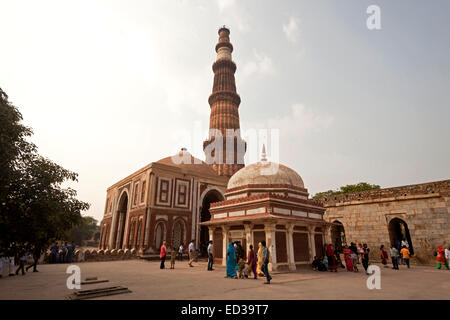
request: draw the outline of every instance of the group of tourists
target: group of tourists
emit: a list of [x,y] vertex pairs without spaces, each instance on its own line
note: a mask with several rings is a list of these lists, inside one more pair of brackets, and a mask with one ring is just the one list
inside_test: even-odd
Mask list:
[[58,242],[55,242],[50,248],[50,263],[71,263],[76,247],[76,246],[72,240],[72,244],[68,244],[68,242],[61,243],[61,246],[58,245]]
[[[23,251],[15,257],[16,256],[10,256],[3,254],[5,253],[0,253],[0,279],[3,274],[3,269],[9,268],[9,272],[8,275],[11,276],[18,275],[21,270],[22,275],[25,275],[25,271],[27,271],[33,267],[33,272],[38,272],[37,265],[41,255],[41,250],[39,247],[35,247],[31,252],[27,251]],[[30,258],[34,259],[32,263],[25,268],[25,265]],[[18,261],[18,267],[15,271],[15,262]]]
[[226,272],[226,278],[242,279],[249,278],[253,273],[253,279],[257,279],[258,276],[265,276],[266,280],[263,284],[270,284],[272,277],[270,276],[268,267],[270,252],[266,245],[266,241],[261,241],[258,245],[258,253],[254,251],[253,245],[249,245],[249,250],[247,255],[248,259],[245,258],[245,253],[239,240],[234,242],[230,242],[227,249]]
[[[249,245],[249,250],[247,255],[248,259],[246,257],[244,249],[239,241],[230,242],[227,251],[226,274],[226,278],[242,279],[251,277],[253,274],[253,279],[257,279],[258,276],[265,276],[266,278],[265,284],[269,284],[272,278],[269,273],[268,267],[270,252],[266,245],[265,241],[260,242],[258,252],[255,252],[253,245]],[[198,250],[195,249],[195,241],[191,240],[188,247],[188,251],[189,259],[188,263],[189,267],[193,267],[192,263],[198,258]],[[178,248],[174,247],[170,250],[171,265],[170,269],[174,269],[177,255],[182,261],[183,247],[181,244]],[[208,241],[208,245],[206,251],[208,255],[208,260],[207,271],[213,271],[214,258],[213,241]],[[165,261],[168,254],[167,244],[164,240],[160,250],[160,269],[165,269]]]
[[342,251],[344,258],[345,266],[343,263],[341,257],[341,251],[337,249],[334,249],[332,244],[325,244],[324,249],[325,254],[323,257],[319,257],[315,256],[312,265],[313,270],[324,271],[337,272],[339,268],[346,269],[350,272],[359,272],[357,264],[362,264],[364,269],[367,275],[367,271],[369,264],[369,258],[370,248],[368,248],[367,244],[360,244],[357,246],[352,241],[351,246],[345,245]]
[[[350,272],[358,272],[358,264],[362,264],[366,274],[368,274],[369,258],[370,249],[368,248],[367,244],[361,244],[355,245],[355,243],[351,242],[350,246],[345,245],[342,251],[344,257],[345,267],[341,260],[341,252],[338,250],[333,250],[333,244],[325,244],[325,255],[321,257],[315,256],[312,265],[313,270],[320,271],[326,271],[337,272],[338,268],[340,267]],[[409,270],[410,266],[410,260],[412,252],[406,239],[391,245],[388,252],[382,244],[380,247],[380,259],[382,264],[387,267],[389,256],[391,259],[392,269],[399,270],[399,265],[405,265]],[[433,253],[436,257],[437,267],[439,270],[443,266],[449,271],[449,267],[450,251],[448,247],[445,250],[442,246],[438,246],[437,250]]]

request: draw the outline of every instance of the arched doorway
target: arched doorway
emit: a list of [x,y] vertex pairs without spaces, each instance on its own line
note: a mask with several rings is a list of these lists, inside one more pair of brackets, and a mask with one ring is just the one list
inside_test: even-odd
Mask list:
[[177,248],[179,248],[180,244],[184,244],[184,240],[185,232],[184,224],[181,220],[177,220],[179,221],[176,221],[173,227],[172,236],[172,247]]
[[127,192],[123,192],[121,197],[120,197],[118,209],[116,216],[116,230],[115,230],[113,242],[114,242],[113,247],[117,249],[119,249],[123,248],[123,243],[125,230],[125,226],[127,214],[128,204],[128,196]]
[[414,252],[409,230],[407,225],[405,221],[399,218],[393,218],[389,223],[388,227],[391,245],[395,245],[394,246],[399,249],[401,246],[401,242],[402,240],[406,240],[409,245],[409,249],[412,255]]
[[[222,195],[219,191],[215,190],[210,190],[205,195],[202,202],[202,206],[200,216],[200,222],[210,221],[211,215],[209,210],[211,203],[217,202],[219,201],[223,201],[224,199]],[[209,240],[209,231],[207,226],[201,226],[200,228],[199,243],[200,253],[202,257],[207,257],[207,243]]]
[[160,222],[156,225],[155,232],[155,249],[156,249],[158,253],[163,243],[164,240],[165,242],[166,234],[166,229],[165,224],[164,222]]
[[347,245],[346,241],[345,232],[343,224],[339,221],[335,220],[331,229],[331,238],[334,248],[341,252],[343,251],[343,246]]

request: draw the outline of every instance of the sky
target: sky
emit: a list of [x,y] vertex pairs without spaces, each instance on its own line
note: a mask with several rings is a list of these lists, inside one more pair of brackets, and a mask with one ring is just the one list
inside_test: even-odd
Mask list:
[[[233,59],[237,65],[236,86],[242,101],[239,109],[242,132],[256,129],[279,130],[278,147],[268,147],[268,158],[289,166],[301,175],[310,194],[362,181],[389,187],[450,179],[450,19],[450,2],[445,0],[425,1],[401,0],[296,1],[180,0],[148,1],[126,0],[28,1],[0,0],[0,86],[23,114],[24,124],[34,129],[32,140],[41,154],[79,175],[78,183],[70,185],[78,191],[78,198],[92,205],[85,214],[101,220],[104,210],[106,189],[119,180],[150,163],[173,154],[185,146],[197,158],[205,159],[201,149],[209,124],[209,98],[213,82],[212,64],[216,57],[217,30],[224,24],[231,30],[230,39],[234,47]],[[372,15],[366,11],[371,4],[380,7],[381,30],[369,30],[366,21]],[[248,147],[259,150],[260,140]],[[256,158],[247,156],[246,164],[254,162]]]

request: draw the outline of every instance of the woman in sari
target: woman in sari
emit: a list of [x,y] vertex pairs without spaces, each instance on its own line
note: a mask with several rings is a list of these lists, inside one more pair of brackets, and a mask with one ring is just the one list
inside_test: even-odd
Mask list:
[[255,253],[253,249],[253,245],[251,245],[249,246],[248,257],[248,264],[249,276],[251,272],[252,273],[254,274],[254,279],[258,278],[257,277],[256,267],[257,263],[257,258]]
[[353,264],[351,256],[352,252],[347,245],[344,248],[343,253],[344,251],[344,257],[347,270],[348,271],[353,272]]
[[448,271],[449,268],[445,256],[445,250],[439,245],[436,252],[436,257],[437,269],[441,269],[441,268],[443,264]]
[[331,244],[328,244],[326,249],[326,253],[328,261],[328,267],[329,271],[333,271],[337,272],[337,264],[333,249]]
[[381,245],[380,248],[380,255],[381,261],[384,266],[384,267],[388,267],[387,264],[388,254],[384,248],[384,245]]
[[237,278],[236,271],[235,253],[235,249],[232,242],[230,242],[229,245],[227,252],[226,274],[226,277],[233,278]]
[[258,243],[258,247],[257,258],[257,267],[256,272],[257,270],[257,275],[262,276],[264,276],[264,274],[261,269],[263,263],[262,256],[263,247],[261,243],[262,242]]

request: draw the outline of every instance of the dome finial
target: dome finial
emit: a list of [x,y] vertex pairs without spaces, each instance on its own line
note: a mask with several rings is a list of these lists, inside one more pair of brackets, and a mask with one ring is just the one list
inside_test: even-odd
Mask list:
[[261,161],[264,162],[262,161],[267,161],[266,155],[265,144],[263,144],[261,156]]

